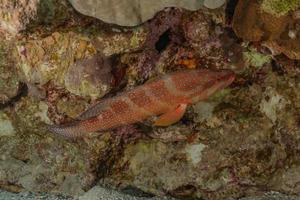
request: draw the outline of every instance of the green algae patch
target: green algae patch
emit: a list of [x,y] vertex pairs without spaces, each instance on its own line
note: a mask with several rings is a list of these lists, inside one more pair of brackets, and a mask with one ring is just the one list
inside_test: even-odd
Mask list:
[[261,7],[265,12],[269,13],[278,17],[288,14],[288,12],[293,11],[300,7],[300,0],[264,0],[261,5]]
[[264,64],[272,62],[271,61],[271,57],[267,55],[262,54],[251,48],[250,47],[249,51],[243,53],[243,56],[246,62],[251,66],[258,68],[262,67]]

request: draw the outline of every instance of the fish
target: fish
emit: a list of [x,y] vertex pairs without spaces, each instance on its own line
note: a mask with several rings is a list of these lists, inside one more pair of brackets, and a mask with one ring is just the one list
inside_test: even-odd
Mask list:
[[154,124],[156,126],[169,126],[179,121],[183,116],[187,108],[187,106],[206,99],[216,92],[229,86],[235,80],[235,73],[230,70],[193,69],[187,69],[170,73],[125,92],[120,93],[113,97],[101,100],[97,103],[78,116],[76,120],[70,123],[59,125],[49,125],[48,130],[54,133],[65,137],[74,138],[83,137],[87,134],[95,131],[101,132],[137,122],[141,122],[146,119],[153,116],[158,116]]

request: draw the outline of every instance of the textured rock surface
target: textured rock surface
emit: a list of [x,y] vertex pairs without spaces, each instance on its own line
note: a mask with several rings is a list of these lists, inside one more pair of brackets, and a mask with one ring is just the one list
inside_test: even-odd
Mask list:
[[71,32],[63,33],[56,32],[51,35],[46,37],[19,43],[17,47],[17,54],[19,62],[17,64],[23,80],[30,84],[43,85],[50,81],[57,86],[64,87],[71,92],[84,97],[88,96],[94,98],[103,96],[110,90],[111,78],[111,62],[108,58],[104,58],[100,55],[96,56],[96,49],[91,43],[90,39],[80,33]]
[[[95,186],[89,191],[79,197],[79,200],[131,200],[173,200],[173,198],[155,197],[136,197],[128,195],[112,190],[105,189],[97,186]],[[14,199],[15,200],[34,200],[38,199],[53,200],[69,200],[73,199],[73,198],[60,195],[42,194],[37,194],[29,192],[16,193],[12,193],[0,190],[0,200]],[[263,195],[258,196],[246,197],[239,199],[242,200],[297,200],[300,198],[299,197],[292,195],[287,195],[276,192],[270,192]]]
[[[37,10],[38,0],[31,0],[17,1],[1,0],[0,15],[1,18],[0,23],[1,30],[4,30],[14,34],[18,33],[20,30],[24,30],[26,26],[32,19],[36,18],[36,14]],[[29,6],[26,5],[31,5]]]
[[[252,0],[242,14],[240,9],[241,5],[237,5],[235,16],[241,14],[241,19],[234,19],[234,29],[238,36],[244,39],[257,42],[243,42],[234,35],[228,24],[224,6],[214,10],[189,11],[182,9],[167,9],[160,12],[151,20],[138,27],[130,28],[115,27],[78,14],[67,1],[54,1],[46,1],[53,6],[53,12],[44,13],[45,19],[41,25],[38,14],[28,14],[26,8],[20,16],[27,22],[19,26],[14,25],[15,20],[4,22],[15,27],[15,37],[0,37],[0,187],[6,190],[17,192],[27,191],[53,193],[90,198],[95,198],[96,194],[113,195],[117,198],[130,198],[111,193],[94,185],[101,185],[146,199],[155,195],[184,198],[223,199],[236,199],[247,196],[261,197],[267,191],[279,191],[288,195],[300,195],[299,161],[300,125],[299,127],[300,97],[299,92],[300,86],[299,61],[290,59],[297,58],[297,47],[291,49],[294,57],[282,50],[289,58],[275,54],[271,55],[264,46],[273,42],[285,49],[297,46],[298,32],[287,32],[287,27],[298,30],[296,25],[297,13],[293,8],[289,13],[276,18],[270,13],[261,12],[261,5]],[[45,128],[45,124],[59,124],[73,120],[90,105],[103,98],[108,98],[166,73],[186,68],[230,69],[236,72],[237,78],[232,85],[209,99],[189,107],[182,120],[175,125],[164,128],[153,127],[151,119],[140,123],[99,134],[90,133],[86,138],[78,140],[68,140],[49,133]],[[18,1],[14,8],[21,12],[21,4],[28,1]],[[1,6],[13,5],[6,0]],[[252,12],[254,22],[247,19]],[[2,6],[0,13],[7,12]],[[65,10],[64,15],[58,14],[61,10]],[[263,20],[258,25],[255,20]],[[266,19],[273,19],[268,24]]]
[[13,98],[14,97],[18,94],[19,86],[19,79],[15,73],[16,69],[15,70],[14,62],[10,54],[11,48],[12,48],[12,44],[8,42],[1,41],[0,44],[0,101],[1,103],[5,103],[9,101],[9,99]]
[[176,200],[172,198],[162,197],[137,197],[130,195],[118,192],[118,191],[111,190],[107,189],[97,186],[94,187],[83,195],[79,197],[79,200]]
[[293,1],[285,0],[287,1],[266,0],[261,3],[258,1],[239,1],[233,19],[233,29],[238,36],[249,41],[264,41],[264,45],[268,47],[272,52],[275,55],[282,53],[292,59],[300,59],[300,38],[299,20],[294,17],[293,11],[300,7],[300,1],[297,0]]
[[292,195],[287,195],[276,192],[271,192],[264,194],[264,195],[248,197],[241,198],[240,200],[298,200],[299,198],[298,196]]
[[29,27],[34,25],[41,24],[52,24],[52,25],[63,22],[70,17],[70,8],[68,2],[64,1],[56,0],[24,0],[16,1],[4,0],[0,0],[0,31],[5,33],[9,33],[11,35],[15,35]]
[[35,194],[30,192],[16,193],[12,193],[1,190],[0,191],[0,200],[9,200],[7,199],[14,200],[34,200],[38,199],[49,200],[70,200],[73,198],[63,196],[61,195],[42,194]]
[[282,16],[287,14],[288,12],[293,11],[299,8],[300,4],[300,1],[298,0],[282,0],[284,1],[276,0],[264,0],[262,3],[262,9],[267,12],[276,16]]

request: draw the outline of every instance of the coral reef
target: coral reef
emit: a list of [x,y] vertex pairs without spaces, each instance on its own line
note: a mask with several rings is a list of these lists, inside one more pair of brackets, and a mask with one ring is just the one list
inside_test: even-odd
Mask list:
[[[299,167],[300,100],[299,25],[299,1],[286,0],[238,1],[234,10],[228,11],[223,1],[196,1],[205,7],[194,12],[180,8],[167,8],[155,14],[148,14],[155,17],[148,21],[144,17],[130,21],[130,25],[145,22],[135,27],[123,27],[105,23],[78,13],[67,0],[28,0],[16,1],[0,0],[0,51],[0,188],[15,192],[27,191],[53,193],[74,196],[82,195],[93,187],[97,189],[100,185],[145,197],[154,195],[196,199],[236,199],[247,196],[260,196],[270,191],[277,191],[290,195],[300,195],[298,171]],[[100,133],[92,133],[81,139],[71,140],[50,133],[46,128],[46,124],[62,124],[74,120],[86,109],[103,98],[111,97],[167,73],[187,68],[232,69],[236,74],[236,79],[231,86],[219,92],[205,101],[189,106],[185,115],[178,123],[168,127],[156,127],[152,125],[152,119]],[[85,13],[90,16],[95,15],[86,6]],[[227,2],[231,7],[233,2]],[[231,16],[234,11],[231,25]]]
[[154,3],[146,0],[123,0],[122,2],[111,0],[110,1],[104,0],[97,1],[89,0],[86,1],[70,0],[71,4],[80,12],[86,15],[95,17],[107,23],[111,23],[120,25],[125,26],[135,26],[140,24],[150,19],[158,12],[162,10],[166,7],[176,7],[183,8],[191,10],[196,10],[202,6],[201,1],[193,0],[172,0],[158,1]]

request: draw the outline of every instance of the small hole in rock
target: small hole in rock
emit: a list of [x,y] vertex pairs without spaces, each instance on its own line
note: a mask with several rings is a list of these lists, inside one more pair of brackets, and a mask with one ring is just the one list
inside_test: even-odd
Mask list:
[[155,43],[155,47],[158,52],[162,52],[167,46],[170,42],[170,30],[165,31],[160,37],[159,40]]
[[279,75],[283,75],[284,74],[284,70],[282,66],[283,65],[281,65],[277,62],[274,60],[271,61],[272,71],[275,72]]

